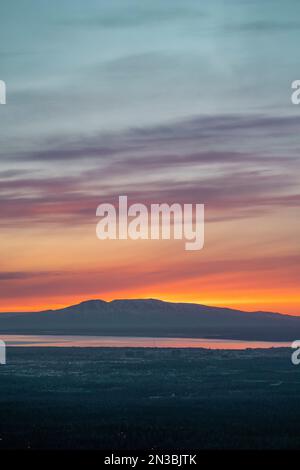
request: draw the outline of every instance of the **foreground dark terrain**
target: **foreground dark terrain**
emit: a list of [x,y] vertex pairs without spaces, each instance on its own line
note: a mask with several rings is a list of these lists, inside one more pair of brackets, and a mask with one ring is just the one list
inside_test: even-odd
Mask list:
[[60,448],[137,449],[146,448],[163,449],[256,448],[300,448],[300,409],[299,405],[300,387],[300,367],[293,366],[290,359],[291,351],[287,349],[232,351],[157,349],[101,349],[57,348],[8,348],[7,365],[0,367],[0,448]]

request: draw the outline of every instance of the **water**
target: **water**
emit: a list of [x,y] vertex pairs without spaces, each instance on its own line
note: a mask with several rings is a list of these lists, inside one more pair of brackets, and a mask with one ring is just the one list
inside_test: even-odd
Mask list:
[[105,347],[120,348],[128,347],[151,348],[195,348],[239,350],[249,348],[254,349],[261,348],[265,349],[275,347],[289,347],[292,345],[288,342],[245,341],[236,340],[197,338],[175,338],[131,337],[88,336],[68,336],[46,335],[1,335],[0,339],[4,341],[7,346],[22,347],[26,346],[29,347]]

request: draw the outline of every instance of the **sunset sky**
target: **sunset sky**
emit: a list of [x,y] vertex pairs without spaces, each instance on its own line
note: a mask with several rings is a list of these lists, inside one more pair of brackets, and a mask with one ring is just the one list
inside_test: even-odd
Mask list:
[[[291,82],[300,78],[299,42],[300,26],[300,1],[214,0],[199,2],[192,0],[85,0],[28,1],[1,3],[0,56],[0,78],[7,84],[7,104],[0,107],[0,311],[35,310],[60,307],[88,299],[141,298],[151,297],[174,301],[184,301],[252,310],[269,310],[300,315],[300,211],[300,107],[291,104]],[[202,251],[185,251],[183,241],[100,241],[96,236],[96,207],[103,202],[114,202],[125,193],[131,202],[156,203],[205,203],[205,245]]]

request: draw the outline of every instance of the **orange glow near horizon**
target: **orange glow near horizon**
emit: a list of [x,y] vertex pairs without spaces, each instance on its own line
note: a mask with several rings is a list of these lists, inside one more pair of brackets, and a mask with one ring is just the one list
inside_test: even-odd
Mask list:
[[235,297],[230,297],[230,294],[222,293],[220,297],[216,297],[205,295],[202,297],[196,296],[194,292],[175,292],[170,288],[165,291],[153,288],[144,289],[126,292],[122,291],[111,294],[73,295],[62,297],[55,301],[51,298],[40,298],[38,297],[30,298],[24,303],[2,302],[0,313],[18,311],[39,311],[51,309],[54,310],[67,307],[88,300],[103,300],[107,302],[118,299],[148,299],[152,298],[168,302],[181,303],[192,303],[248,311],[269,311],[292,315],[300,315],[299,308],[300,299],[299,295],[285,293],[284,299],[280,296],[264,297],[263,293],[258,293],[257,297],[254,295],[248,297],[247,293],[240,293]]
[[[120,298],[155,298],[167,301],[196,303],[251,311],[258,310],[272,311],[286,314],[299,315],[300,296],[299,291],[300,257],[297,253],[298,241],[295,230],[291,230],[287,224],[279,224],[277,216],[269,216],[268,223],[258,218],[253,225],[245,225],[244,221],[233,221],[219,224],[211,223],[206,224],[206,237],[204,249],[196,252],[184,251],[183,241],[99,241],[95,235],[95,226],[89,225],[79,228],[54,229],[50,226],[45,229],[23,229],[21,238],[18,230],[13,228],[1,231],[0,244],[7,248],[2,257],[2,276],[0,284],[0,312],[17,311],[35,311],[61,308],[91,299],[102,299],[108,301]],[[284,220],[285,214],[281,212],[280,221]]]
[[181,303],[189,303],[198,304],[223,308],[229,308],[251,312],[254,311],[266,311],[297,316],[300,315],[298,306],[300,299],[298,298],[285,299],[283,303],[281,299],[272,301],[260,298],[256,299],[231,299],[211,299],[187,298],[174,295],[160,296],[145,296],[137,294],[126,296],[122,295],[114,297],[108,296],[102,296],[76,297],[68,298],[64,301],[57,303],[48,302],[44,303],[41,302],[25,304],[16,304],[8,303],[7,306],[3,305],[0,310],[0,314],[8,312],[36,312],[46,310],[55,310],[64,308],[73,305],[78,304],[86,300],[103,300],[108,302],[119,299],[147,299],[152,298],[168,302]]

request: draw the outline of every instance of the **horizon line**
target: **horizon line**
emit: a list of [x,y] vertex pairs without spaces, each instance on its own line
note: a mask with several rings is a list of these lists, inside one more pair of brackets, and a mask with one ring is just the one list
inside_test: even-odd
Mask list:
[[197,302],[193,301],[177,301],[167,300],[159,298],[153,297],[134,297],[132,298],[117,298],[109,300],[105,300],[100,298],[91,298],[62,305],[55,308],[34,309],[28,310],[10,310],[0,311],[0,315],[3,314],[31,313],[39,313],[52,311],[53,312],[77,306],[85,303],[94,302],[101,302],[109,304],[114,302],[121,301],[154,301],[163,303],[176,304],[188,304],[197,306],[201,306],[210,308],[223,309],[248,313],[269,313],[284,316],[294,317],[298,317],[300,315],[294,314],[284,313],[276,311],[264,310],[242,310],[238,308],[234,308],[222,305],[221,306],[204,303]]

